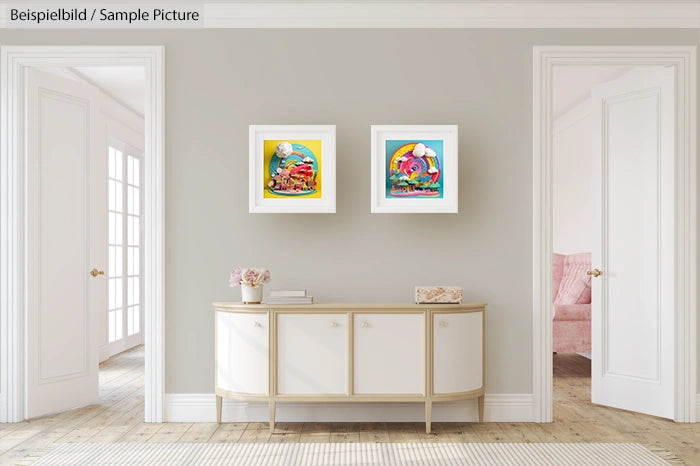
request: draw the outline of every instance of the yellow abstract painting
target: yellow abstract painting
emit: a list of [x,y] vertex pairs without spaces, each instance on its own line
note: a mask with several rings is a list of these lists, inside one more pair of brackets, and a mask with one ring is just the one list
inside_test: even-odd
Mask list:
[[264,140],[264,162],[263,179],[264,198],[322,198],[322,140],[279,140]]

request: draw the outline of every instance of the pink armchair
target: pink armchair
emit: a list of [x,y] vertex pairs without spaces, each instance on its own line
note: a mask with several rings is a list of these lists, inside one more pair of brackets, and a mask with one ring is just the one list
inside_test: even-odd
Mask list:
[[565,353],[580,352],[591,353],[591,277],[585,273],[591,266],[591,253],[564,255],[554,253],[553,258],[553,277],[552,281],[554,318],[553,323],[553,351]]

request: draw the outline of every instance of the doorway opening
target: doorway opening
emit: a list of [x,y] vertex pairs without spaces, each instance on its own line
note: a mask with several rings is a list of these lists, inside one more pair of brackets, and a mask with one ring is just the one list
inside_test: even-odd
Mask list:
[[[565,321],[585,312],[575,309],[561,309],[556,302],[565,304],[562,294],[574,305],[586,306],[584,277],[572,288],[562,285],[567,278],[561,270],[556,280],[555,222],[567,220],[566,212],[558,208],[555,187],[557,168],[555,148],[556,105],[563,112],[562,97],[555,97],[557,67],[580,81],[585,67],[596,67],[601,81],[619,83],[601,88],[595,100],[592,147],[602,153],[593,156],[590,228],[569,232],[569,240],[589,236],[592,241],[590,252],[581,246],[565,251],[564,266],[572,255],[571,265],[591,273],[591,375],[606,384],[622,384],[604,392],[594,390],[593,402],[614,405],[596,400],[603,393],[613,393],[617,399],[635,399],[638,391],[620,388],[626,384],[654,385],[657,380],[667,390],[656,400],[663,405],[664,416],[682,422],[695,422],[696,365],[697,241],[696,162],[696,67],[694,46],[654,47],[554,46],[534,48],[533,87],[533,362],[534,422],[552,422],[552,412],[555,339],[554,319]],[[636,359],[629,350],[645,332],[653,337],[647,352],[663,351],[666,356],[653,358],[653,363]],[[637,81],[639,87],[624,97],[619,84]],[[630,305],[639,305],[641,295],[645,311],[631,319]],[[643,118],[643,107],[654,108],[659,119]],[[646,79],[633,70],[663,70]],[[584,353],[573,338],[568,354]],[[622,288],[637,289],[635,297],[627,300]],[[629,127],[646,128],[637,139]],[[570,172],[585,177],[585,171],[580,166]],[[567,143],[572,152],[582,149]],[[672,123],[662,130],[659,122]],[[578,177],[568,183],[581,183]]]
[[565,418],[571,414],[573,404],[580,408],[591,408],[591,361],[592,357],[591,336],[592,275],[587,274],[594,268],[592,263],[593,237],[597,233],[593,231],[593,170],[596,139],[594,135],[594,96],[596,89],[631,72],[633,67],[609,65],[571,66],[562,65],[553,67],[553,83],[552,102],[553,114],[552,137],[552,224],[553,228],[552,277],[552,295],[553,317],[552,321],[554,418]]
[[143,192],[146,188],[142,169],[145,140],[145,79],[143,66],[82,66],[78,67],[27,67],[26,144],[28,159],[27,181],[29,221],[28,238],[29,275],[39,278],[28,292],[26,416],[33,418],[105,401],[104,395],[114,391],[114,385],[131,379],[114,378],[98,369],[93,359],[101,364],[113,356],[143,344],[143,228]]
[[[97,402],[113,391],[113,383],[130,383],[145,395],[139,414],[147,422],[162,422],[163,414],[163,48],[156,46],[2,46],[2,82],[2,162],[5,169],[0,196],[0,215],[3,220],[1,246],[18,254],[1,256],[2,268],[12,272],[2,275],[4,294],[0,303],[2,329],[0,355],[0,422],[19,422],[27,418]],[[50,286],[52,280],[24,280],[23,276],[38,276],[52,271],[56,283],[74,276],[73,286]],[[110,356],[137,361],[117,378]],[[74,402],[43,396],[54,387],[59,394],[72,393]],[[51,298],[62,303],[73,300],[75,305],[51,306]],[[112,372],[98,373],[98,364]],[[64,251],[60,249],[60,238],[66,239]],[[75,315],[62,315],[61,309]]]

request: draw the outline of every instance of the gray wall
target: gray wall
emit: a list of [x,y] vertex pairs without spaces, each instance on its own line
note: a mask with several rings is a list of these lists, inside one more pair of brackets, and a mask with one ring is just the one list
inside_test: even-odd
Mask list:
[[[228,289],[227,276],[234,265],[266,266],[271,268],[274,288],[305,287],[320,301],[411,301],[414,284],[452,284],[464,286],[466,300],[487,301],[487,390],[492,393],[531,393],[531,275],[532,45],[617,44],[698,44],[698,30],[295,30],[39,31],[0,30],[1,44],[163,44],[166,48],[166,392],[213,392],[213,321],[211,301],[240,299],[239,289]],[[429,215],[370,214],[370,124],[459,124],[459,215]],[[248,124],[337,124],[337,214],[248,214]],[[303,241],[299,251],[285,248],[289,238]]]

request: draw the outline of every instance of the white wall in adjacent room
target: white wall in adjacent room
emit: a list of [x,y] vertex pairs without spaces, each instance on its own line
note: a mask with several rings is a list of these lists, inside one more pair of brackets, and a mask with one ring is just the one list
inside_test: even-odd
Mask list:
[[588,102],[586,100],[554,121],[553,146],[553,251],[562,254],[570,254],[582,252],[590,252],[592,247],[591,228],[592,215],[591,192],[592,174],[591,141],[592,125]]

